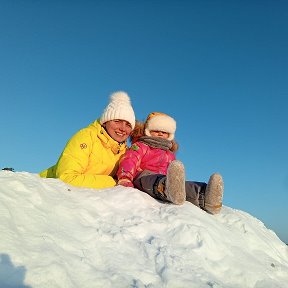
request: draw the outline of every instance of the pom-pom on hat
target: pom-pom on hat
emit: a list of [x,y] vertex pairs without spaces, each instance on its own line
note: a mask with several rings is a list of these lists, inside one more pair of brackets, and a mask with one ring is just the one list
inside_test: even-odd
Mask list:
[[176,127],[176,122],[173,118],[168,115],[164,113],[158,112],[153,112],[148,115],[148,116],[145,122],[145,135],[150,136],[151,136],[150,131],[162,131],[168,133],[169,133],[169,137],[166,139],[171,140],[173,140],[175,135]]
[[135,114],[133,109],[131,103],[130,99],[127,93],[122,91],[117,91],[119,92],[114,92],[110,97],[110,101],[107,107],[105,108],[103,113],[100,119],[100,123],[101,125],[106,122],[112,120],[118,119],[123,120],[125,120],[131,124],[133,130],[135,126]]

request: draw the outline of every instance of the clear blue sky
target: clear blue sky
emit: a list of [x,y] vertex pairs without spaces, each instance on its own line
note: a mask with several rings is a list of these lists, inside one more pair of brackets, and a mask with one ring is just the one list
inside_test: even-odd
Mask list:
[[283,0],[233,1],[186,1],[182,0],[168,1],[125,1],[72,1],[0,0],[0,76],[1,116],[0,167],[14,167],[16,171],[38,172],[56,162],[65,144],[73,134],[99,117],[108,102],[109,95],[116,90],[125,90],[130,95],[138,120],[144,120],[150,111],[161,111],[169,114],[177,120],[176,140],[181,145],[177,157],[185,163],[187,179],[207,182],[210,174],[217,171],[223,175],[225,182],[224,205],[250,213],[276,232],[282,241],[288,243],[287,211],[288,207],[288,26],[288,2]]

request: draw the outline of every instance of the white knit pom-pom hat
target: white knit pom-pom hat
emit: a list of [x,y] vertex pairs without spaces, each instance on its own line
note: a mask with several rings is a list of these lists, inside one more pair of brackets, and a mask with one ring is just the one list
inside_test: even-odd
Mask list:
[[101,125],[106,122],[112,120],[118,119],[123,120],[125,120],[131,124],[133,130],[135,126],[135,114],[133,109],[131,103],[130,99],[127,93],[122,91],[117,91],[119,92],[114,92],[110,97],[110,101],[107,107],[105,108],[103,113],[100,119],[100,123]]
[[175,135],[176,127],[176,122],[173,118],[166,114],[161,112],[153,112],[148,115],[148,116],[145,122],[145,135],[150,136],[151,136],[150,131],[162,131],[168,133],[169,133],[169,137],[166,139],[171,140],[173,140]]

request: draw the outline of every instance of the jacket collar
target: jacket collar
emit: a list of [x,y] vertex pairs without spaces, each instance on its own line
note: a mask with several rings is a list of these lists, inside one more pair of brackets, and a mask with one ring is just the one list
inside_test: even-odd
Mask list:
[[98,132],[97,131],[98,136],[102,143],[105,148],[110,149],[114,154],[118,154],[126,149],[126,141],[121,143],[118,142],[111,137],[107,132],[103,126],[99,123],[99,119],[92,124],[92,125],[96,127]]

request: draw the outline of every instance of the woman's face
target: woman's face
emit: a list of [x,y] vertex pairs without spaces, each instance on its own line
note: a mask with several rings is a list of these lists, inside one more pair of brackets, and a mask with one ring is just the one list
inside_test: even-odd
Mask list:
[[132,131],[132,127],[130,123],[125,120],[116,119],[114,120],[110,120],[103,124],[108,134],[116,141],[120,143],[121,142],[125,141],[129,136]]

